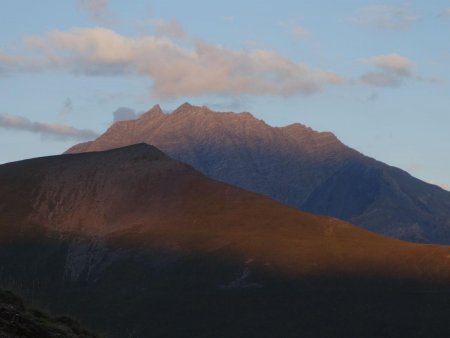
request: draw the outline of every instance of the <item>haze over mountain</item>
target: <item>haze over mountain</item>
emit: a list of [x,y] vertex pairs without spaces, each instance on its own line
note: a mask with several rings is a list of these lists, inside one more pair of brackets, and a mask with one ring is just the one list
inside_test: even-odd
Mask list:
[[140,144],[110,151],[54,156],[0,165],[0,284],[14,288],[23,295],[58,312],[63,311],[81,319],[84,323],[112,337],[308,337],[355,336],[359,337],[402,336],[412,337],[449,335],[450,330],[445,319],[449,309],[450,247],[408,243],[374,234],[336,219],[305,213],[278,203],[269,198],[209,179],[188,165],[175,161],[153,146]]
[[450,244],[450,192],[412,177],[407,172],[367,157],[341,143],[332,133],[315,131],[301,124],[294,124],[284,127],[272,127],[248,113],[217,113],[206,107],[197,107],[186,103],[170,114],[164,114],[158,104],[136,120],[116,122],[102,135],[94,141],[79,144],[66,151],[70,153],[105,150],[143,142],[154,145],[173,157],[191,165],[212,178],[263,194],[290,206],[315,213],[337,217],[381,234],[412,241]]

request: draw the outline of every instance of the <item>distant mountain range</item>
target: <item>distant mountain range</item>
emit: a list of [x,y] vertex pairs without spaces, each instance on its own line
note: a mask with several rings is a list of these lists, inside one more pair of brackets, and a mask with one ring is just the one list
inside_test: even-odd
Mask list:
[[[107,151],[46,157],[0,165],[0,284],[18,291],[26,297],[55,311],[67,313],[109,337],[221,337],[225,338],[254,337],[447,337],[450,333],[447,317],[450,309],[450,247],[409,243],[378,235],[336,219],[302,212],[261,195],[210,179],[188,165],[172,159],[153,146],[139,144]],[[315,135],[317,141],[333,137]],[[154,111],[141,119],[152,118]]]
[[339,218],[378,233],[410,241],[450,244],[450,192],[412,177],[406,172],[365,156],[341,143],[332,133],[315,131],[300,124],[294,124],[284,127],[272,127],[248,113],[217,113],[206,107],[197,107],[186,103],[170,114],[163,113],[157,105],[136,120],[116,122],[104,134],[94,141],[76,145],[66,152],[71,153],[105,150],[143,142],[154,145],[174,158],[191,165],[209,177],[269,196],[275,200],[298,209]]

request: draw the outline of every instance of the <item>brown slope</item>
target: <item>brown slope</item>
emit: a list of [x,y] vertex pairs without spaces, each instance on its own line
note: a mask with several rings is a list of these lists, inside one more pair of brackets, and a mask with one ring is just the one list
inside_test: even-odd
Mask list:
[[173,160],[152,146],[141,144],[109,151],[48,157],[0,165],[0,221],[2,234],[26,232],[30,228],[85,235],[116,238],[132,245],[147,248],[154,246],[191,252],[213,252],[223,248],[242,257],[250,257],[260,263],[265,263],[287,271],[318,274],[333,271],[353,274],[440,279],[450,277],[450,247],[416,245],[379,236],[336,219],[308,214],[280,204],[270,199],[208,178],[186,165]]
[[300,212],[259,195],[209,179],[188,166],[171,159],[152,146],[141,144],[104,152],[64,155],[17,162],[0,166],[0,285],[10,287],[58,313],[67,313],[109,337],[247,338],[350,337],[448,337],[450,333],[446,318],[450,312],[449,273],[450,247],[411,244],[373,234],[338,220]]

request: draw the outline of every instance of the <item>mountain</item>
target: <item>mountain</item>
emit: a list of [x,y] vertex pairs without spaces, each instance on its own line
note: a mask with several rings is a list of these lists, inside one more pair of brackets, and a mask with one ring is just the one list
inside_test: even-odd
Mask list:
[[305,213],[278,203],[267,197],[210,179],[188,165],[172,159],[156,148],[144,143],[107,151],[46,157],[0,165],[0,286],[17,291],[24,297],[56,313],[66,313],[109,337],[331,337],[421,337],[425,336],[446,337],[450,334],[450,326],[446,319],[450,309],[450,247],[409,243],[378,235],[336,219]]
[[217,113],[206,107],[198,107],[186,103],[168,115],[156,106],[136,120],[116,122],[95,141],[79,144],[69,149],[66,153],[106,150],[142,142],[154,145],[172,157],[193,166],[211,178],[266,195],[284,204],[306,211],[336,217],[381,234],[410,241],[450,244],[450,192],[412,177],[408,173],[365,156],[341,143],[332,133],[315,131],[298,123],[283,127],[272,127],[248,113]]

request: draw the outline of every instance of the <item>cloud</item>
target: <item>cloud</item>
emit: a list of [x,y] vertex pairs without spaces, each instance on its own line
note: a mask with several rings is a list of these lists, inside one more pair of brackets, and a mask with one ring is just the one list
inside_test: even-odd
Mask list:
[[362,83],[375,86],[390,87],[394,87],[399,86],[405,82],[403,78],[391,73],[383,71],[377,71],[375,72],[369,72],[361,75],[360,80]]
[[385,55],[382,55],[360,60],[361,62],[375,67],[378,70],[367,72],[360,77],[361,83],[377,86],[399,86],[406,80],[410,78],[420,79],[420,77],[415,75],[416,64],[411,60],[398,54],[389,54]]
[[216,102],[206,103],[205,105],[215,110],[222,111],[234,111],[232,112],[241,111],[249,104],[247,99],[245,98],[239,97],[235,97],[230,100],[229,100],[222,102]]
[[34,122],[24,117],[8,115],[0,115],[0,128],[37,133],[44,137],[50,137],[59,140],[73,140],[82,141],[95,139],[99,134],[91,130],[80,129],[60,124],[50,124],[38,122]]
[[66,117],[67,116],[71,113],[73,109],[73,105],[72,101],[68,96],[64,102],[63,107],[59,115],[62,117]]
[[108,0],[78,0],[78,4],[80,8],[87,12],[91,19],[97,21],[104,19],[108,14]]
[[151,21],[157,35],[163,36],[167,36],[172,38],[180,40],[184,39],[188,36],[187,35],[182,26],[178,21],[174,20],[169,21],[161,19],[155,19]]
[[228,15],[230,16],[222,16],[221,19],[222,21],[230,23],[234,22],[236,19],[236,17],[234,16]]
[[447,8],[437,15],[437,17],[444,19],[450,19],[450,7],[448,8]]
[[352,22],[359,25],[374,27],[378,29],[387,30],[403,30],[408,28],[420,20],[420,17],[416,16],[411,10],[410,6],[406,3],[401,5],[370,5],[359,10],[355,13],[351,19]]
[[135,118],[139,117],[139,114],[136,114],[135,110],[125,107],[121,107],[119,108],[113,112],[114,122],[137,119]]
[[0,50],[0,75],[4,74],[4,75],[9,73],[20,69],[21,67],[21,63],[25,62],[24,61],[24,58],[19,56],[11,55],[5,53]]
[[290,20],[285,20],[287,21],[278,21],[276,25],[282,28],[287,31],[290,36],[291,39],[295,41],[299,41],[307,39],[310,37],[310,34],[305,28],[294,21]]
[[398,54],[391,54],[376,56],[367,59],[361,60],[365,63],[378,67],[383,70],[395,73],[402,76],[410,76],[416,66],[415,62],[405,57]]
[[379,98],[379,97],[378,93],[372,92],[374,93],[371,93],[368,97],[367,95],[366,101],[369,102],[373,102],[378,100]]
[[291,31],[291,36],[292,36],[294,40],[302,40],[307,38],[310,36],[309,32],[305,30],[302,26],[298,25],[293,25]]
[[345,83],[346,79],[334,72],[312,69],[306,64],[294,61],[274,51],[261,49],[232,50],[220,45],[207,43],[200,40],[195,41],[191,47],[180,46],[166,36],[151,36],[127,37],[105,28],[75,28],[69,31],[55,31],[43,36],[27,37],[25,43],[37,53],[35,60],[42,68],[59,69],[63,71],[70,70],[75,73],[89,75],[115,75],[132,74],[148,77],[153,83],[152,96],[159,99],[170,99],[188,96],[198,96],[208,94],[231,95],[266,95],[289,96],[319,92],[325,85],[337,85]]

